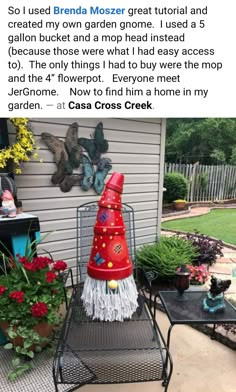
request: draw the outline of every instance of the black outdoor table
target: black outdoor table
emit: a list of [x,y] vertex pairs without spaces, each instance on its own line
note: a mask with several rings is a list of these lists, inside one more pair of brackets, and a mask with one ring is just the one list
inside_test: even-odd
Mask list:
[[216,314],[217,313],[212,313],[204,312],[202,308],[202,304],[203,300],[206,295],[207,291],[186,291],[185,294],[188,299],[189,300],[181,302],[176,300],[177,295],[177,291],[159,291],[159,295],[164,308],[171,324],[168,330],[167,339],[167,346],[169,349],[170,341],[170,337],[171,331],[174,325],[179,324],[185,324],[189,325],[196,324],[213,324],[213,336],[215,331],[215,326],[218,324],[230,324],[228,323],[236,324],[236,310],[225,298],[224,300],[226,306],[224,312]]

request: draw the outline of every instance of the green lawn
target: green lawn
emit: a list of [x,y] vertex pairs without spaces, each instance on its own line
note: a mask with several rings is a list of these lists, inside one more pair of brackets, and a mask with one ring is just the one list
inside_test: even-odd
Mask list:
[[226,242],[231,244],[236,245],[236,209],[217,209],[213,210],[208,214],[197,217],[180,219],[164,222],[162,223],[162,227],[166,229],[170,229],[183,231],[188,232],[193,232],[196,230],[202,234],[205,234],[222,240]]

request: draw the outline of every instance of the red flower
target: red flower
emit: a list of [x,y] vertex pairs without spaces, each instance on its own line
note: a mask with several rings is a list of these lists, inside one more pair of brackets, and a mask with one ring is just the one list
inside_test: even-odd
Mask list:
[[63,271],[67,268],[67,264],[63,261],[59,260],[61,261],[56,261],[53,266],[53,269],[59,271]]
[[0,295],[4,294],[4,293],[6,290],[7,289],[3,286],[0,286]]
[[20,291],[15,291],[11,293],[10,292],[9,296],[11,299],[15,299],[18,303],[22,303],[24,299],[24,292]]
[[27,262],[24,264],[24,268],[27,270],[32,271],[36,271],[36,266],[31,262]]
[[48,309],[47,305],[43,302],[38,302],[40,303],[37,303],[31,306],[31,314],[35,317],[39,318],[42,317],[48,313]]
[[48,283],[52,283],[54,279],[58,278],[57,277],[57,276],[54,272],[50,271],[49,270],[46,274],[46,280]]
[[20,257],[18,254],[18,261],[22,264],[28,263],[30,261],[24,256],[25,257]]
[[33,263],[35,266],[36,270],[40,270],[45,268],[49,266],[48,265],[53,261],[47,257],[37,256],[38,257],[34,257],[33,262]]

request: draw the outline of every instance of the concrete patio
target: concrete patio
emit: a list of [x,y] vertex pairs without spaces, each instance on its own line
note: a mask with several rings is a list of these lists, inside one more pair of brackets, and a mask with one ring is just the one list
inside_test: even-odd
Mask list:
[[[174,363],[172,379],[171,379],[168,392],[201,392],[206,389],[209,392],[234,392],[236,383],[236,353],[220,343],[211,339],[206,335],[188,326],[181,325],[173,327],[170,348]],[[52,359],[42,353],[35,362],[36,368],[14,382],[10,382],[6,380],[6,374],[10,366],[10,359],[9,354],[6,350],[0,349],[1,372],[0,373],[0,390],[4,392],[54,392],[52,376]],[[110,392],[129,392],[133,391],[138,392],[163,392],[164,390],[160,382],[150,382],[152,383],[105,385],[96,385],[83,387],[83,392]],[[168,319],[164,313],[157,311],[157,318],[163,332],[166,335],[169,325]],[[65,392],[67,388],[61,387],[60,392]]]
[[[205,389],[209,392],[234,392],[236,389],[236,352],[215,340],[189,326],[181,325],[177,325],[172,329],[170,350],[173,360],[173,373],[168,390],[168,392],[201,392]],[[0,391],[5,392],[55,392],[52,375],[52,358],[44,353],[38,355],[35,361],[35,368],[14,382],[10,382],[5,378],[10,368],[11,352],[5,350],[0,347],[0,359],[1,363],[0,382]],[[164,392],[161,382],[152,382],[151,383],[108,385],[90,385],[82,387],[84,392],[131,392],[133,391],[138,392]],[[236,250],[229,248],[223,248],[224,257],[218,259],[216,264],[211,267],[211,272],[222,278],[227,278],[232,277],[233,271],[236,266]],[[165,338],[168,330],[169,324],[167,316],[162,312],[157,310],[157,319]],[[228,296],[236,298],[236,275],[229,290]],[[58,390],[61,392],[66,392],[69,388],[63,386]],[[163,232],[166,235],[173,235],[173,233]],[[77,387],[74,391],[80,391]],[[197,212],[195,208],[194,216]],[[207,289],[207,285],[202,289]]]

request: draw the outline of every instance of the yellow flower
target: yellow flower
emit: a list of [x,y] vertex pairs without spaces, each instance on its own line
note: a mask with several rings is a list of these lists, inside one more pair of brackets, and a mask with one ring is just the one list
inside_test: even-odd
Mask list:
[[[22,174],[21,163],[28,162],[30,159],[31,154],[39,149],[39,147],[36,147],[35,142],[34,136],[28,125],[29,121],[27,118],[10,118],[11,123],[16,127],[16,141],[13,145],[6,148],[0,151],[0,168],[5,168],[7,165],[9,160],[13,161],[14,165],[14,172],[17,174]],[[38,154],[34,153],[32,158],[37,159],[38,158]]]

